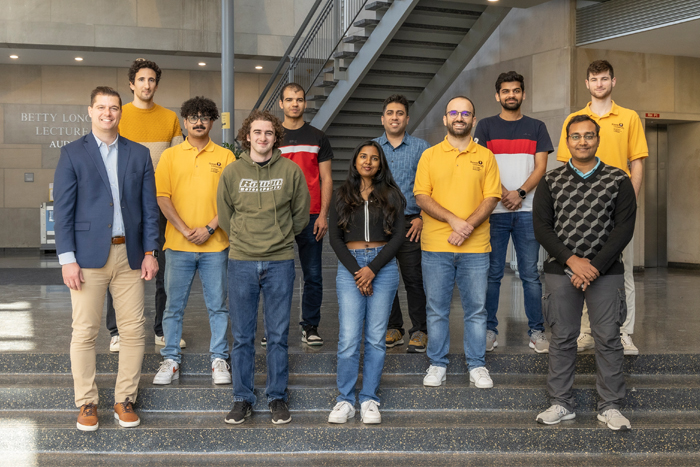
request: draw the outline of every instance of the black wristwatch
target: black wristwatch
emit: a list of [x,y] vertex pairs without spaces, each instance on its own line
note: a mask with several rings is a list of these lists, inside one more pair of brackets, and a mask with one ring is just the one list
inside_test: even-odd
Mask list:
[[205,227],[211,236],[212,235],[215,233],[215,229],[212,229],[210,226],[206,225],[205,226]]
[[527,195],[527,192],[524,190],[520,188],[516,190],[521,198],[521,199],[525,199]]

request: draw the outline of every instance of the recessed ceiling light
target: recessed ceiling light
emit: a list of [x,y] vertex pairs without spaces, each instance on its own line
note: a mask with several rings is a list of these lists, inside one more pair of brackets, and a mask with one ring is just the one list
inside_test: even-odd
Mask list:
[[9,58],[13,59],[17,59],[20,57],[17,55],[13,55],[15,54],[9,56],[11,57]]
[[258,70],[262,70],[263,68],[263,66],[259,65],[255,66],[255,69]]
[[206,63],[204,62],[199,62],[198,65],[201,66],[206,66]]
[[75,61],[83,61],[83,58],[81,57],[75,57]]
[[490,2],[495,2],[499,0],[497,0],[487,0]]

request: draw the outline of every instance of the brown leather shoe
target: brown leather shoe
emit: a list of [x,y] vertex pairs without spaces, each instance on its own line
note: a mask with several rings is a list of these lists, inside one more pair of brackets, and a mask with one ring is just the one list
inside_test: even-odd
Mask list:
[[97,408],[95,404],[89,403],[81,406],[77,421],[77,429],[83,431],[96,431],[99,426],[97,412]]
[[140,424],[140,420],[138,416],[135,412],[133,408],[132,402],[127,398],[125,402],[115,404],[114,409],[115,413],[114,414],[115,419],[119,420],[120,426],[125,427],[135,427]]

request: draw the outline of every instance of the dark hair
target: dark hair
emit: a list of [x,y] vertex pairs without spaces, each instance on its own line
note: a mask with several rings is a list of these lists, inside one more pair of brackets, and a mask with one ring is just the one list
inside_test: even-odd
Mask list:
[[383,105],[382,114],[386,111],[387,106],[392,103],[397,103],[401,104],[405,107],[405,111],[407,116],[409,115],[409,102],[407,98],[403,95],[399,94],[393,94],[384,100]]
[[128,71],[128,78],[130,83],[133,84],[135,83],[135,77],[139,70],[146,68],[150,69],[154,71],[156,75],[156,86],[158,85],[162,74],[161,70],[155,62],[147,60],[148,59],[138,58],[133,62]]
[[200,114],[203,116],[208,116],[215,120],[219,119],[219,113],[216,104],[211,100],[202,96],[197,96],[184,102],[181,107],[181,116],[185,118],[189,116],[196,116]]
[[599,74],[608,71],[610,75],[611,79],[614,78],[614,71],[612,65],[606,60],[598,60],[591,62],[587,69],[586,79],[588,79],[591,74]]
[[600,127],[598,123],[588,115],[577,115],[572,117],[567,124],[566,129],[566,133],[568,138],[570,128],[573,124],[588,121],[592,122],[594,124],[596,131],[596,135],[599,135]]
[[354,212],[365,203],[361,193],[362,178],[356,169],[356,160],[362,149],[367,146],[376,147],[380,160],[380,167],[372,181],[373,189],[369,196],[368,200],[373,206],[372,212],[381,212],[383,216],[383,230],[387,235],[400,233],[392,232],[393,225],[397,216],[403,216],[406,202],[400,189],[394,180],[390,170],[384,153],[381,147],[377,142],[369,140],[357,146],[350,164],[347,178],[336,192],[336,210],[338,214],[338,226],[345,230],[351,222]]
[[281,89],[279,97],[279,100],[282,101],[284,100],[284,94],[287,89],[289,89],[293,91],[294,92],[299,92],[301,91],[303,93],[304,101],[306,97],[305,91],[303,87],[297,83],[293,82],[287,84]]
[[122,105],[122,101],[120,96],[118,92],[114,89],[110,87],[106,86],[98,86],[92,91],[90,96],[91,102],[90,106],[92,107],[94,103],[97,96],[99,95],[116,96],[119,100],[120,108]]
[[249,116],[244,121],[237,135],[237,139],[241,144],[244,150],[250,151],[250,143],[247,137],[249,136],[251,124],[258,120],[271,122],[274,128],[276,141],[273,145],[273,149],[278,148],[282,142],[284,135],[284,128],[280,120],[268,111],[253,110]]
[[523,76],[514,71],[510,71],[505,73],[501,73],[498,77],[495,85],[497,93],[501,93],[500,92],[501,85],[505,82],[519,82],[523,92],[525,91],[524,80]]
[[475,106],[473,102],[470,98],[467,97],[462,95],[457,95],[459,96],[452,97],[447,103],[445,109],[445,114],[447,114],[447,108],[452,101],[458,99],[464,99],[471,103],[473,109],[472,116],[475,116],[476,112]]

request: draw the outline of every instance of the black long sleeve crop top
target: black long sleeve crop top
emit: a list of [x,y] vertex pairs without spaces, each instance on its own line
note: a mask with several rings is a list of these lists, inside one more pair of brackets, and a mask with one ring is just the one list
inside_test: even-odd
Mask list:
[[402,206],[397,206],[397,211],[392,229],[393,234],[387,235],[383,229],[383,212],[371,203],[367,201],[354,212],[351,221],[346,230],[341,229],[338,225],[338,214],[336,210],[336,195],[334,191],[330,206],[329,227],[329,241],[340,262],[354,275],[360,268],[355,258],[350,252],[346,245],[347,242],[355,241],[378,242],[388,242],[368,266],[375,275],[395,256],[405,239],[405,219]]

